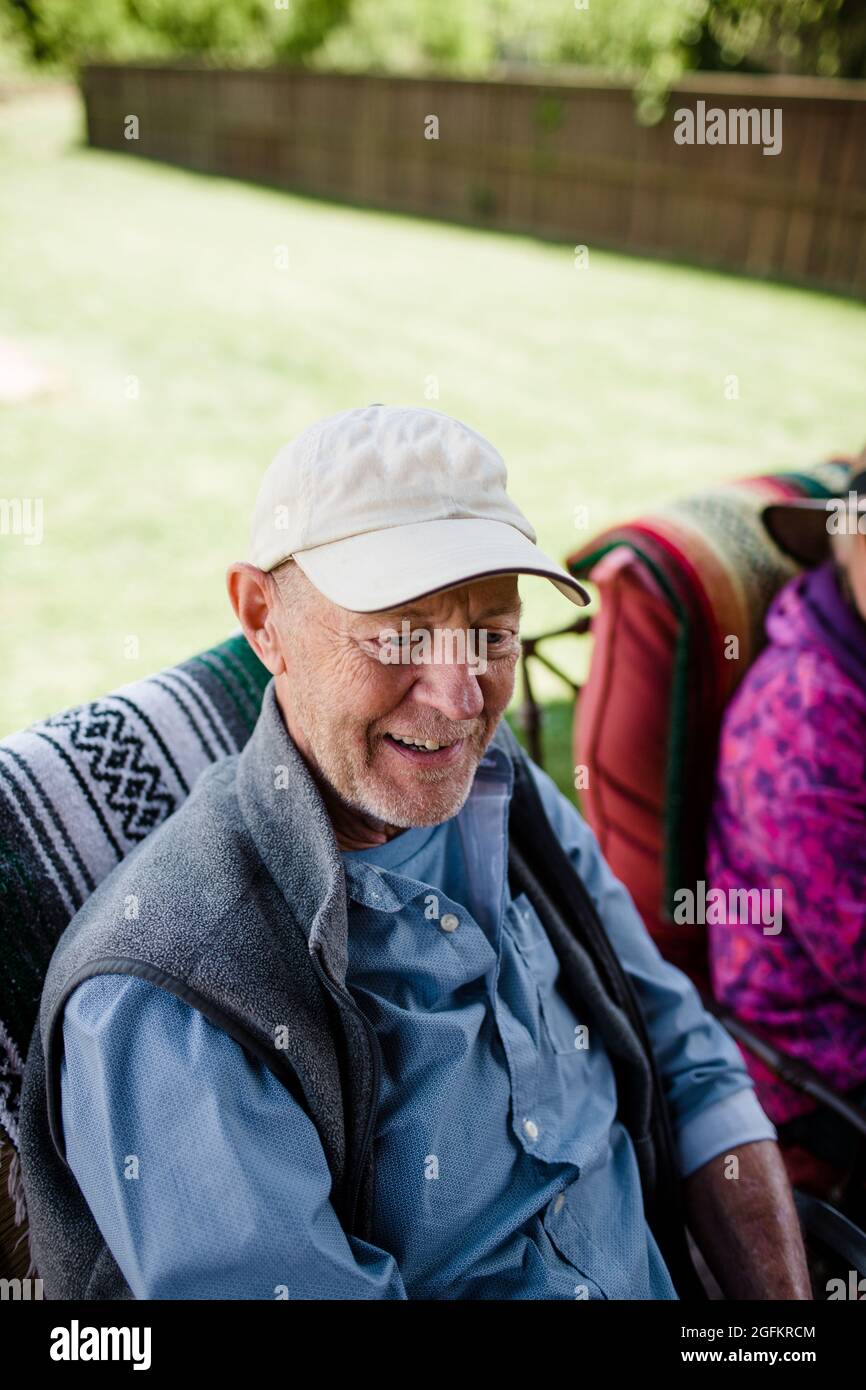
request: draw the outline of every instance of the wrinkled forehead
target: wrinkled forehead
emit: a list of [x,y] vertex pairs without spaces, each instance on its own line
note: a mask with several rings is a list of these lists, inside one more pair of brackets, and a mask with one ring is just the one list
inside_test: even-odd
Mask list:
[[352,621],[360,626],[405,618],[418,625],[432,625],[458,619],[473,624],[492,620],[496,617],[518,619],[521,607],[516,573],[480,578],[433,593],[390,609],[365,614],[357,613],[351,614]]

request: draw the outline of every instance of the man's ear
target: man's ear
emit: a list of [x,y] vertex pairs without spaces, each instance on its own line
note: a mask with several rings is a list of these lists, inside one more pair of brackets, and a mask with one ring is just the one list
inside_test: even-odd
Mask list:
[[230,565],[226,573],[226,581],[230,602],[245,635],[252,649],[273,676],[280,675],[286,669],[278,620],[279,593],[271,575],[246,562],[237,561]]

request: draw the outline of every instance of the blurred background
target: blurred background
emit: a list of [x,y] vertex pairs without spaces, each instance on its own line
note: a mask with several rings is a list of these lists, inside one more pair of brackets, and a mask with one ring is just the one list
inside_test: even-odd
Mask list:
[[[320,415],[371,402],[426,404],[465,420],[490,438],[507,460],[512,493],[558,560],[606,526],[723,479],[804,466],[866,444],[866,7],[858,0],[590,0],[260,0],[0,0],[0,737],[202,651],[236,628],[223,579],[229,562],[246,554],[249,515],[262,472],[281,443]],[[783,111],[783,150],[768,158],[759,146],[678,146],[673,112],[698,104]],[[553,675],[541,672],[535,684],[548,709],[547,750],[559,785],[570,787],[570,697]],[[527,635],[566,624],[574,614],[550,584],[523,580]],[[563,637],[552,653],[576,677],[585,669],[589,643]]]

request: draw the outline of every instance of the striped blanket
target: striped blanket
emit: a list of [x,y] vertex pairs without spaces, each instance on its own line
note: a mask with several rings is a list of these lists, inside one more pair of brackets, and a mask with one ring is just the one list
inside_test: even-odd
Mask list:
[[710,806],[721,716],[732,692],[764,643],[764,620],[769,603],[782,584],[796,572],[794,564],[772,543],[759,516],[767,503],[808,496],[824,497],[844,493],[854,460],[837,456],[802,472],[760,476],[717,487],[664,506],[631,523],[611,528],[568,557],[566,564],[574,576],[585,580],[596,563],[616,546],[627,545],[649,569],[663,591],[678,621],[672,695],[667,736],[667,768],[665,798],[663,911],[671,914],[675,889],[703,879],[705,829]]
[[[4,1133],[16,1147],[22,1071],[36,1017],[45,973],[59,935],[102,879],[143,839],[178,808],[207,764],[238,751],[246,743],[258,718],[262,695],[270,676],[239,631],[222,643],[174,667],[131,683],[101,698],[54,715],[0,742],[0,1121],[0,1144]],[[15,1154],[8,1182],[19,1222],[25,1214]]]

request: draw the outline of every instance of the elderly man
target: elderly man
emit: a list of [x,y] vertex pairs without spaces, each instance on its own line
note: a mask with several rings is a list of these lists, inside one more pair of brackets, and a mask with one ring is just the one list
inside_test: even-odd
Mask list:
[[696,1295],[684,1221],[729,1296],[809,1298],[796,1212],[769,1124],[735,1046],[704,1009],[686,977],[662,960],[576,809],[520,750],[502,717],[511,696],[518,652],[518,573],[545,576],[577,604],[588,597],[570,576],[536,548],[533,528],[507,495],[504,462],[490,443],[466,425],[434,410],[375,406],[341,412],[307,429],[273,460],[256,503],[249,562],[229,566],[228,594],[247,639],[272,676],[249,744],[204,773],[185,804],[111,873],[68,927],[49,969],[53,1042],[43,1056],[35,1036],[25,1080],[27,1131],[24,1175],[55,1215],[33,1231],[48,1296],[167,1298],[411,1299],[670,1299]]

